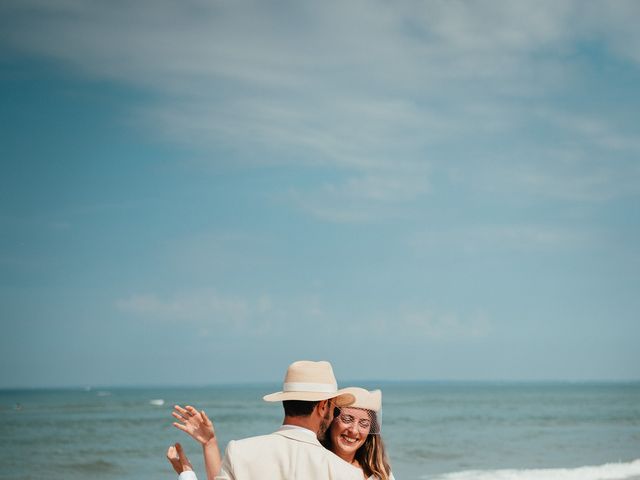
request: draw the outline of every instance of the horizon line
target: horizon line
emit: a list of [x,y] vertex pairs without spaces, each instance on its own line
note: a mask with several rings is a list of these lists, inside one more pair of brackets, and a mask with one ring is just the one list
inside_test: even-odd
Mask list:
[[[532,385],[555,384],[631,384],[640,383],[640,378],[630,379],[599,379],[592,379],[364,379],[341,382],[340,388],[347,386],[367,384],[393,385],[414,384],[443,384],[460,385],[483,384],[487,385],[506,384],[528,384]],[[247,381],[228,381],[201,383],[175,383],[159,384],[155,383],[143,384],[122,383],[118,384],[80,384],[0,386],[0,392],[22,390],[74,390],[97,391],[108,389],[141,389],[164,388],[200,388],[223,387],[246,387],[262,385],[279,385],[281,381],[263,381],[249,380]]]

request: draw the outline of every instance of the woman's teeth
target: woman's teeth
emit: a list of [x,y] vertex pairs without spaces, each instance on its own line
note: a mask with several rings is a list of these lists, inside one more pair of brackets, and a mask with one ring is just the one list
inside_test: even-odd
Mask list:
[[349,437],[342,435],[344,436],[341,436],[344,441],[348,443],[352,444],[357,442],[357,440],[358,439]]

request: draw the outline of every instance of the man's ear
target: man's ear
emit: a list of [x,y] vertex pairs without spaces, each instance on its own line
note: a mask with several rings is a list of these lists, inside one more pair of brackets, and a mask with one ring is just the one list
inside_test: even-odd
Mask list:
[[322,400],[318,403],[317,408],[318,413],[321,417],[326,415],[326,409],[330,408],[330,400]]

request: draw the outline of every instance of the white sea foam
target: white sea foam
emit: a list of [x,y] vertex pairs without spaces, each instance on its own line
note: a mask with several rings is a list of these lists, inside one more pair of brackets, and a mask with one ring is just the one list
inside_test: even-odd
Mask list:
[[627,463],[612,463],[596,466],[584,466],[576,468],[523,469],[481,470],[472,470],[456,472],[434,476],[423,476],[422,478],[428,480],[618,480],[629,479],[640,475],[640,459]]
[[156,406],[161,406],[165,404],[164,399],[153,399],[149,401],[150,404]]

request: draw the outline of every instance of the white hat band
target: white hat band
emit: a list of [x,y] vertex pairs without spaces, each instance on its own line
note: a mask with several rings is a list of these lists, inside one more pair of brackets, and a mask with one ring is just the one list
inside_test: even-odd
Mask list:
[[337,386],[328,384],[316,383],[311,383],[292,382],[288,383],[283,383],[283,392],[314,392],[329,393],[333,393],[337,392]]

